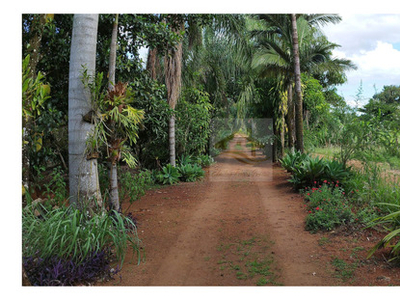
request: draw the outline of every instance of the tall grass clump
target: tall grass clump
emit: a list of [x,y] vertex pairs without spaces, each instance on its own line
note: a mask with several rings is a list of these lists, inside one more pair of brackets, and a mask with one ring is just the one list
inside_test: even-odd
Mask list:
[[[126,252],[130,248],[137,257],[139,263],[141,259],[140,252],[140,241],[137,236],[136,227],[132,220],[114,211],[104,212],[91,216],[84,211],[73,207],[62,207],[52,210],[40,209],[43,213],[38,216],[34,206],[28,206],[23,209],[22,220],[22,233],[23,259],[26,272],[31,282],[41,285],[51,285],[55,282],[59,285],[67,285],[85,278],[90,278],[94,280],[100,275],[93,271],[93,267],[86,267],[91,264],[101,263],[103,267],[108,267],[112,260],[116,260],[117,265],[122,268]],[[66,269],[67,265],[74,266],[74,270],[80,269],[75,278],[62,279],[59,269]],[[86,271],[92,274],[88,277],[84,277]],[[51,278],[46,281],[41,280],[46,276]]]

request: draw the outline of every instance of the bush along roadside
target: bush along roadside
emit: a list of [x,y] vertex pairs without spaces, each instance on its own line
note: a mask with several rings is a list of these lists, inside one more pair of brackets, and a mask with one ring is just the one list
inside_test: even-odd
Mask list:
[[333,230],[336,226],[349,224],[360,221],[352,210],[352,207],[343,189],[339,185],[339,181],[333,182],[329,182],[325,180],[323,184],[316,187],[306,188],[304,189],[303,193],[306,204],[304,205],[308,212],[306,219],[306,230],[313,232],[320,230]]
[[291,175],[289,182],[293,183],[295,188],[301,192],[304,197],[305,202],[304,206],[308,213],[306,220],[306,229],[314,233],[320,230],[330,231],[339,226],[345,225],[352,230],[362,230],[367,228],[387,230],[387,235],[370,250],[368,258],[380,248],[386,247],[391,249],[392,260],[399,260],[400,256],[400,184],[389,180],[375,167],[368,162],[364,164],[363,169],[354,171],[342,164],[334,160],[329,160],[309,157],[310,155],[294,151],[289,153],[280,160],[281,164]]
[[304,205],[308,213],[306,220],[306,230],[313,232],[320,230],[332,230],[336,227],[342,225],[359,225],[359,227],[368,222],[376,216],[372,208],[366,202],[361,199],[361,193],[358,189],[354,189],[355,185],[352,178],[358,177],[354,171],[337,161],[312,157],[308,154],[297,151],[291,151],[280,160],[282,166],[291,174],[288,180],[298,190],[303,194],[305,201]]
[[308,154],[297,151],[291,151],[284,156],[280,161],[282,167],[288,171],[291,175],[288,181],[292,183],[296,189],[300,189],[311,186],[317,182],[319,185],[325,181],[329,181],[333,182],[338,181],[342,182],[349,178],[352,174],[351,167],[347,167],[335,160],[327,160],[323,158],[312,157]]
[[200,156],[193,158],[190,156],[183,156],[178,160],[179,164],[175,167],[170,164],[165,165],[161,170],[154,170],[152,174],[155,182],[162,184],[175,184],[181,181],[184,182],[194,182],[203,178],[206,172],[201,167],[206,167],[211,165],[214,161],[212,157],[207,155],[200,155]]

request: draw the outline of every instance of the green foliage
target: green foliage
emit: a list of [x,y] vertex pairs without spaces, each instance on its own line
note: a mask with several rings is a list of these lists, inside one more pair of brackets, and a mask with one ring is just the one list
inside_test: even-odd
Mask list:
[[33,185],[38,185],[41,183],[37,180],[39,177],[37,170],[42,167],[45,169],[49,163],[66,163],[63,160],[59,162],[66,150],[62,146],[66,146],[65,141],[67,135],[63,134],[63,129],[61,126],[65,121],[62,116],[61,112],[57,111],[50,102],[50,85],[44,83],[45,77],[43,73],[31,74],[29,67],[30,56],[28,54],[23,61],[22,80],[22,132],[23,158],[23,173],[29,174],[29,178],[25,178]]
[[140,82],[134,81],[131,85],[134,92],[134,106],[144,111],[146,116],[138,133],[139,137],[134,149],[140,165],[145,168],[154,169],[167,163],[169,159],[168,144],[168,121],[171,115],[172,111],[166,100],[166,91],[165,86],[153,81],[146,77]]
[[204,154],[197,156],[195,160],[194,161],[198,164],[203,167],[205,167],[209,166],[214,163],[214,160],[212,156]]
[[350,175],[352,175],[351,171],[352,167],[347,167],[341,163],[336,160],[326,160],[326,162],[323,179],[334,182],[337,181],[343,182],[344,181],[350,177]]
[[126,250],[130,247],[134,253],[138,254],[138,261],[140,261],[140,241],[137,236],[135,224],[130,219],[123,216],[116,212],[103,213],[90,216],[85,212],[72,207],[61,207],[57,209],[45,211],[40,219],[35,214],[35,207],[30,206],[23,209],[22,218],[22,231],[23,257],[39,257],[43,259],[50,258],[55,256],[60,258],[71,259],[77,263],[82,262],[90,253],[111,247],[120,263],[121,267],[124,261]]
[[50,175],[51,178],[49,182],[44,184],[46,190],[45,195],[50,199],[51,199],[52,204],[58,205],[59,206],[61,205],[67,200],[68,196],[68,191],[66,186],[66,182],[64,178],[64,174],[63,170],[59,167],[58,167],[54,169]]
[[388,206],[394,211],[384,216],[380,217],[376,219],[371,222],[370,226],[384,225],[389,224],[389,233],[380,241],[369,251],[368,258],[369,258],[379,249],[383,247],[387,247],[392,248],[391,253],[393,256],[391,260],[400,260],[400,238],[399,240],[400,234],[400,205],[384,203],[380,203],[380,205]]
[[144,117],[144,112],[131,106],[133,102],[133,92],[127,86],[127,84],[119,83],[115,85],[111,91],[105,91],[104,85],[102,85],[103,79],[103,74],[99,73],[92,81],[86,70],[84,70],[83,77],[83,84],[89,87],[91,92],[93,111],[89,118],[88,122],[94,122],[95,128],[87,140],[87,154],[98,153],[101,146],[106,146],[107,157],[113,165],[122,158],[132,168],[136,166],[136,162],[129,150],[124,144],[127,140],[131,146],[137,141],[139,126]]
[[331,230],[339,225],[345,224],[352,222],[356,219],[346,198],[344,190],[335,183],[324,183],[321,187],[307,188],[304,193],[307,206],[308,215],[306,219],[306,230],[314,232],[321,230]]
[[182,181],[189,182],[193,182],[199,179],[200,178],[204,177],[205,172],[202,170],[201,166],[195,163],[195,164],[188,163],[186,164],[179,164],[178,169],[180,174],[180,178]]
[[153,178],[152,177],[152,173],[148,170],[141,171],[137,174],[133,174],[130,170],[121,171],[121,169],[118,173],[119,175],[120,191],[121,203],[124,199],[128,199],[131,204],[135,201],[139,200],[143,196],[144,196],[146,191],[150,186],[154,184]]
[[383,122],[387,124],[391,123],[396,124],[397,129],[400,125],[400,119],[398,114],[400,107],[400,86],[390,85],[392,86],[384,86],[382,91],[374,95],[364,107],[359,110],[365,114],[361,117],[365,120],[373,118],[379,118]]
[[171,185],[179,182],[179,178],[181,175],[178,169],[170,164],[167,164],[167,165],[163,167],[161,171],[159,171],[156,175],[156,179],[159,183],[164,184],[169,184]]
[[186,155],[182,154],[179,158],[178,161],[180,165],[184,165],[188,164],[193,163],[193,157],[190,155]]
[[40,71],[33,79],[31,76],[29,67],[30,55],[27,55],[23,61],[22,68],[23,66],[22,75],[22,116],[26,121],[30,118],[36,119],[41,113],[45,109],[44,105],[45,101],[49,99],[50,90],[50,86],[43,82],[45,78],[43,74]]
[[289,172],[293,172],[296,168],[298,168],[301,163],[309,157],[306,153],[301,153],[300,151],[296,150],[292,150],[288,152],[287,152],[285,156],[278,161],[282,164],[280,165]]
[[339,181],[341,182],[348,178],[351,174],[351,168],[345,166],[337,161],[316,157],[311,157],[310,155],[296,151],[290,151],[280,161],[282,167],[292,174],[288,181],[294,184],[295,187],[298,188],[320,184],[324,181],[330,181],[334,182]]
[[306,120],[309,126],[316,126],[324,119],[329,112],[329,104],[326,102],[322,87],[318,80],[307,75],[303,73],[301,77],[301,81],[304,88],[303,94],[304,108],[309,114]]
[[188,88],[182,91],[182,96],[177,105],[175,114],[176,118],[176,146],[178,155],[181,154],[192,155],[197,156],[205,153],[208,147],[209,137],[209,126],[211,119],[211,114],[212,106],[210,103],[209,96],[206,92],[193,88]]
[[339,154],[337,155],[338,159],[341,163],[345,165],[354,155],[358,151],[365,151],[369,147],[371,147],[373,142],[372,135],[374,132],[370,122],[363,122],[355,118],[344,127],[341,138],[339,138],[339,142],[340,150]]

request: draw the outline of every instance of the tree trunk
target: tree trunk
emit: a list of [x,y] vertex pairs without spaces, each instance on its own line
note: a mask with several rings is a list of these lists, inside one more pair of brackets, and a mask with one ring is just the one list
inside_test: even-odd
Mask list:
[[31,77],[33,78],[35,76],[36,72],[36,67],[39,62],[41,57],[40,50],[41,43],[43,31],[47,20],[47,15],[45,14],[38,14],[33,16],[33,18],[31,31],[35,32],[34,36],[30,39],[29,43],[30,47],[28,48],[28,52],[30,55],[29,67],[31,72]]
[[92,110],[92,105],[90,91],[82,82],[82,73],[85,67],[89,76],[95,76],[96,51],[98,18],[98,14],[75,14],[73,22],[73,28],[71,46],[69,78],[68,117],[68,134],[69,168],[70,202],[90,209],[94,208],[96,199],[98,205],[102,208],[102,202],[99,184],[97,159],[86,159],[86,140],[94,128],[94,124],[84,122],[82,117]]
[[174,114],[170,117],[169,122],[169,149],[170,161],[171,165],[175,166],[176,165],[176,161],[175,142],[175,116]]
[[295,123],[295,106],[293,98],[293,86],[291,82],[288,87],[288,123],[288,145],[290,150],[294,149],[295,145],[295,139],[296,141],[295,134],[296,136]]
[[[166,82],[168,102],[171,108],[174,110],[180,95],[181,83],[182,54],[182,42],[179,42],[175,49],[168,50],[165,58],[165,80]],[[169,139],[170,161],[171,165],[176,166],[175,143],[175,117],[173,113],[169,121]],[[182,23],[179,30],[178,28],[177,31],[178,32],[184,28]]]
[[155,48],[150,48],[148,52],[147,62],[146,66],[146,70],[149,72],[150,76],[153,80],[156,80],[157,78],[157,71],[159,66],[157,58],[158,54],[157,53],[157,49]]
[[116,163],[114,164],[110,163],[109,168],[109,172],[110,192],[110,202],[109,204],[110,208],[119,212],[120,210],[119,194],[118,189],[118,180],[117,167]]
[[[110,91],[114,90],[115,83],[116,65],[117,36],[118,32],[118,14],[116,14],[115,19],[113,23],[113,29],[112,33],[110,49],[109,66],[109,79],[108,90]],[[114,161],[113,158],[110,158],[111,162],[109,164],[109,172],[110,194],[109,205],[110,209],[117,210],[115,211],[120,211],[120,205],[118,189],[117,161]],[[113,127],[111,123],[111,127]]]
[[277,133],[276,118],[274,113],[273,120],[273,137],[274,135],[273,144],[273,151],[272,162],[276,162],[278,161],[277,142]]
[[280,157],[281,159],[284,155],[285,145],[285,115],[283,111],[281,113],[281,119],[280,136],[280,140],[281,146],[280,153]]
[[303,118],[302,114],[303,110],[301,86],[300,67],[299,49],[297,28],[296,15],[291,13],[292,22],[293,38],[293,45],[294,65],[295,81],[295,85],[296,99],[295,104],[296,114],[295,112],[296,120],[296,149],[300,151],[300,152],[304,152],[303,133]]
[[115,19],[113,23],[113,27],[111,41],[110,49],[109,66],[109,79],[108,90],[112,90],[116,82],[115,83],[116,63],[116,52],[117,44],[118,24],[118,14],[116,14]]

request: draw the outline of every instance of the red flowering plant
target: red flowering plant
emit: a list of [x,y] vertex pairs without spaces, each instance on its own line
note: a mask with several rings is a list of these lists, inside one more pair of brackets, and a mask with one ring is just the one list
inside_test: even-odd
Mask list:
[[306,230],[314,232],[321,230],[331,230],[337,226],[355,221],[356,217],[352,211],[350,205],[342,188],[336,186],[339,182],[329,182],[327,181],[322,183],[322,185],[306,188],[303,193],[306,201],[306,210],[308,211],[308,215],[306,219]]

